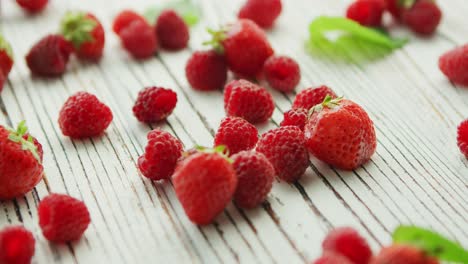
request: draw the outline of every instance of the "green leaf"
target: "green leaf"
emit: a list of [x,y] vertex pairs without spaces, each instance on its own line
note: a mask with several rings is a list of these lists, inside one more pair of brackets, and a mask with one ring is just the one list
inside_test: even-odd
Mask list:
[[468,263],[468,252],[455,242],[449,240],[441,235],[429,230],[414,226],[400,226],[393,232],[393,239],[394,243],[414,245],[440,260],[449,261],[459,263]]
[[144,12],[144,16],[149,23],[153,24],[161,12],[166,9],[172,9],[176,11],[184,20],[188,26],[193,26],[197,24],[201,15],[201,12],[199,8],[189,0],[177,0],[179,1],[174,1],[167,3],[163,5],[155,6],[149,8]]

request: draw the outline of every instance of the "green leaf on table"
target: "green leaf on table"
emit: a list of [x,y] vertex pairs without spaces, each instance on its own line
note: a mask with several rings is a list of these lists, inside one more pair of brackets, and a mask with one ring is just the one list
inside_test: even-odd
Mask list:
[[414,226],[400,226],[393,232],[393,239],[394,243],[414,245],[440,260],[449,261],[459,263],[468,263],[468,252],[458,244],[446,238],[441,235],[429,230]]
[[186,0],[177,0],[179,1],[174,1],[161,5],[148,8],[144,13],[144,17],[152,24],[154,23],[161,12],[166,9],[172,9],[176,11],[184,20],[188,24],[186,25],[192,26],[196,25],[199,21],[201,14],[200,10],[192,1]]

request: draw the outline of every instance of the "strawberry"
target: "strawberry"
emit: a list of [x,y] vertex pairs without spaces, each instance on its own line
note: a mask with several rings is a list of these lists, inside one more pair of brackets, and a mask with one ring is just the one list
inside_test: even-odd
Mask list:
[[152,26],[145,21],[138,20],[134,20],[121,30],[119,35],[121,39],[122,44],[127,51],[136,59],[144,59],[152,57],[157,51],[158,47],[157,39]]
[[13,55],[11,46],[5,38],[0,34],[0,72],[2,72],[5,79],[6,79],[12,68],[13,64]]
[[341,228],[337,228],[331,231],[325,238],[322,244],[322,247],[325,252],[331,252],[342,255],[351,261],[351,263],[358,264],[368,264],[372,256],[372,252],[367,242],[355,229],[348,227],[343,227]]
[[468,87],[468,44],[464,45],[456,48],[443,54],[439,59],[439,67],[442,72],[446,75],[448,79],[455,83],[463,85]]
[[438,26],[441,20],[442,14],[441,10],[433,0],[418,0],[409,9],[405,9],[402,14],[402,20],[413,32],[424,35],[430,35],[434,33]]
[[293,91],[299,82],[301,77],[300,68],[296,61],[290,57],[284,56],[276,56],[274,55],[267,59],[264,65],[263,71],[266,79],[269,85],[274,89],[284,92],[289,92]]
[[352,262],[345,257],[337,253],[333,252],[324,252],[320,257],[313,262],[311,263],[314,264],[357,264]]
[[32,233],[23,227],[21,226],[10,226],[3,228],[0,232],[0,263],[5,264],[30,264],[35,251],[35,240]]
[[214,145],[216,146],[225,145],[230,155],[235,154],[243,150],[249,150],[254,148],[258,140],[258,132],[255,126],[254,126],[243,119],[238,117],[225,117],[222,121],[215,136]]
[[236,189],[237,183],[237,178],[234,169],[226,157],[222,153],[225,148],[219,147],[213,151],[205,150],[202,152],[195,153],[184,159],[177,167],[172,179],[176,194],[184,209],[189,219],[196,224],[203,225],[211,223],[216,216],[220,214],[231,200]]
[[36,139],[27,133],[27,127],[24,121],[19,123],[16,131],[0,126],[0,200],[11,199],[25,194],[33,189],[42,178],[43,174],[42,155],[42,146]]
[[359,23],[364,26],[373,27],[377,27],[381,26],[383,14],[386,6],[383,0],[357,0],[352,3],[348,8],[346,13],[346,17]]
[[326,96],[329,95],[333,98],[337,97],[334,91],[328,87],[324,85],[316,88],[310,88],[300,91],[296,96],[294,100],[292,108],[295,109],[301,108],[309,110],[310,109],[314,106],[318,104],[322,103]]
[[463,155],[468,159],[468,119],[466,119],[458,126],[457,133],[457,143],[459,148]]
[[274,23],[280,14],[282,10],[282,5],[281,0],[247,0],[245,4],[242,7],[239,12],[238,17],[242,19],[249,19],[255,22],[259,26],[263,28],[270,28]]
[[103,27],[97,18],[92,13],[78,12],[68,12],[61,21],[61,34],[69,41],[73,44],[76,53],[78,57],[84,59],[97,60],[102,57],[105,41],[105,36]]
[[305,127],[305,135],[307,142],[307,146],[311,154],[326,163],[341,169],[352,170],[367,162],[374,153],[376,149],[376,137],[373,123],[363,108],[352,101],[340,98],[333,99],[328,95],[324,100],[322,104],[316,105],[311,111],[311,115]]
[[17,4],[23,9],[31,13],[36,13],[41,11],[47,6],[48,2],[48,0],[16,0]]
[[167,118],[173,111],[176,106],[177,102],[177,94],[170,89],[163,88],[159,87],[147,87],[138,93],[138,97],[132,110],[137,119],[141,122],[152,123],[161,121]]
[[72,45],[61,35],[47,35],[34,45],[26,56],[26,61],[30,71],[34,74],[45,76],[57,76],[61,75],[65,72],[70,56],[73,51]]
[[161,47],[165,49],[172,50],[179,50],[187,47],[189,39],[189,30],[187,25],[185,22],[174,10],[169,9],[161,12],[158,18],[156,23],[155,30],[157,37]]
[[185,69],[186,77],[192,88],[196,90],[205,91],[221,89],[225,85],[227,78],[227,67],[225,59],[223,55],[218,53],[214,50],[208,50],[206,51],[198,51],[194,52],[187,62]]
[[396,244],[382,249],[376,257],[370,261],[370,264],[389,264],[387,263],[396,264],[437,264],[440,262],[434,258],[429,256],[423,251],[413,246],[407,245],[400,245]]
[[141,16],[135,12],[131,10],[122,10],[116,17],[113,22],[113,31],[118,35],[120,35],[121,31],[133,22],[135,21],[146,22],[145,18]]
[[280,126],[295,126],[299,128],[303,131],[308,118],[308,110],[307,110],[303,108],[298,108],[296,109],[292,109],[284,113],[284,118],[282,122],[281,121]]

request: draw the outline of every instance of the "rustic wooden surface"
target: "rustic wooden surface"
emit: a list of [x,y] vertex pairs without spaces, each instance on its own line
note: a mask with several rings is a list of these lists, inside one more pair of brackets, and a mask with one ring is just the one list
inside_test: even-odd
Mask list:
[[[201,42],[209,37],[204,29],[232,21],[242,1],[198,0],[203,12],[201,24],[191,29],[190,48],[177,53],[161,52],[152,59],[142,62],[134,61],[122,50],[116,37],[111,33],[110,24],[116,13],[124,7],[130,7],[140,11],[156,1],[137,0],[115,1],[105,0],[53,1],[45,13],[28,18],[12,1],[2,1],[1,29],[13,45],[16,63],[1,97],[0,124],[12,125],[26,118],[31,131],[43,144],[46,176],[33,192],[13,201],[0,203],[0,226],[22,223],[33,232],[37,241],[34,263],[233,263],[298,263],[309,262],[320,254],[320,242],[332,227],[347,225],[355,227],[368,239],[375,250],[391,241],[391,231],[400,224],[415,224],[436,230],[468,246],[468,161],[460,154],[456,145],[456,127],[468,114],[468,89],[451,85],[438,70],[437,59],[442,52],[468,41],[468,7],[465,0],[439,1],[444,13],[443,22],[436,35],[428,39],[417,38],[397,27],[396,32],[411,36],[411,42],[403,49],[379,61],[361,65],[353,65],[311,58],[304,49],[308,23],[318,15],[341,15],[349,1],[331,0],[284,0],[284,12],[274,28],[268,35],[277,52],[292,56],[301,63],[303,79],[298,90],[321,84],[329,84],[336,91],[361,104],[375,122],[378,139],[377,152],[369,163],[353,172],[336,170],[312,158],[305,176],[297,184],[276,183],[265,205],[255,210],[242,210],[230,204],[214,224],[202,227],[192,224],[185,215],[170,183],[155,183],[141,177],[136,166],[137,157],[142,154],[148,131],[155,127],[138,123],[130,111],[137,93],[143,86],[154,85],[169,87],[177,92],[179,100],[176,110],[167,122],[157,126],[174,134],[188,147],[195,145],[211,145],[214,133],[224,115],[221,91],[202,93],[191,90],[184,76],[184,65],[193,50],[201,49]],[[65,11],[74,9],[91,10],[102,20],[107,30],[107,43],[104,59],[98,64],[89,64],[73,60],[67,74],[58,79],[43,79],[31,77],[23,58],[31,45],[48,32],[57,32],[59,19]],[[67,245],[58,246],[46,242],[38,226],[37,203],[50,192],[67,193],[86,202],[92,217],[92,223],[82,240]],[[61,134],[57,122],[59,109],[69,95],[82,89],[95,94],[113,109],[114,121],[102,137],[85,140],[71,140]],[[270,123],[258,127],[262,133],[279,125],[282,119],[282,113],[290,108],[294,95],[273,92],[277,108]]]

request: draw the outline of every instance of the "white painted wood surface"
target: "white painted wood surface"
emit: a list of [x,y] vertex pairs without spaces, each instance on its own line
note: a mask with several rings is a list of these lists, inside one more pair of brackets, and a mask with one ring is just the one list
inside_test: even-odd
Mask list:
[[[320,254],[320,242],[332,227],[347,225],[357,228],[370,242],[374,250],[389,243],[392,230],[399,224],[415,224],[436,230],[468,246],[468,161],[460,154],[456,145],[456,127],[468,114],[468,89],[454,86],[437,69],[437,57],[447,50],[468,41],[468,7],[465,0],[439,1],[444,13],[443,23],[434,37],[427,39],[416,38],[404,30],[394,29],[399,33],[411,36],[411,42],[403,49],[379,61],[359,66],[315,59],[304,51],[308,23],[318,15],[342,15],[348,1],[332,0],[284,0],[284,12],[268,35],[277,52],[295,57],[301,64],[303,77],[298,90],[325,83],[341,94],[361,104],[375,122],[378,139],[377,152],[369,163],[354,172],[339,171],[311,158],[311,167],[297,184],[276,183],[265,205],[255,210],[241,210],[230,204],[214,224],[202,227],[192,224],[185,215],[170,183],[155,183],[141,177],[136,166],[137,157],[143,153],[147,132],[154,128],[137,122],[131,111],[137,92],[145,86],[154,85],[169,87],[177,92],[179,100],[176,110],[167,122],[158,126],[180,138],[186,147],[196,145],[211,145],[213,136],[224,114],[221,92],[202,93],[191,90],[184,76],[184,66],[191,52],[201,48],[201,41],[208,39],[205,27],[215,27],[233,20],[242,1],[198,0],[203,11],[202,22],[191,30],[190,48],[177,53],[161,52],[152,59],[141,62],[132,60],[120,47],[118,40],[109,28],[116,13],[125,7],[141,11],[146,7],[159,1],[136,0],[116,1],[104,0],[52,1],[46,12],[29,18],[11,1],[2,1],[1,30],[13,45],[16,63],[1,96],[2,108],[0,123],[10,125],[26,119],[31,131],[43,144],[46,176],[33,192],[13,201],[0,203],[0,226],[22,223],[33,232],[37,241],[34,263],[234,263],[298,263],[309,262]],[[88,64],[73,60],[67,74],[57,79],[43,79],[31,77],[23,59],[32,44],[47,33],[57,31],[59,19],[65,11],[74,9],[90,10],[100,18],[106,27],[107,41],[104,59],[98,64]],[[52,245],[45,240],[38,226],[37,203],[50,192],[67,193],[84,201],[90,210],[92,223],[82,239],[69,245]],[[82,89],[95,94],[113,109],[114,121],[102,137],[85,140],[71,140],[61,134],[57,122],[59,109],[69,95]],[[282,113],[290,108],[294,94],[282,94],[273,91],[277,108],[270,123],[258,127],[262,133],[277,126],[282,121]]]

